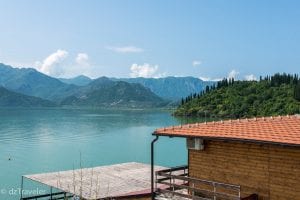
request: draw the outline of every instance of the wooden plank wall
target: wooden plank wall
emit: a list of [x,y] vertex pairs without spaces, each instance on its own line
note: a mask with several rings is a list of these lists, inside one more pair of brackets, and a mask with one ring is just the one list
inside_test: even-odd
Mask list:
[[189,172],[191,177],[193,177],[227,183],[241,185],[242,197],[255,193],[259,194],[259,200],[300,200],[300,148],[290,147],[286,147],[263,144],[265,145],[235,142],[209,141],[205,141],[205,151],[189,150]]

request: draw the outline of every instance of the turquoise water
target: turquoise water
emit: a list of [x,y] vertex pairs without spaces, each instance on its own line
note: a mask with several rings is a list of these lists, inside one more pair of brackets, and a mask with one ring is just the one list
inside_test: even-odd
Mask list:
[[[137,162],[150,163],[150,144],[153,137],[151,134],[156,128],[160,127],[173,125],[181,123],[179,120],[171,116],[169,112],[159,111],[129,111],[107,110],[79,109],[0,109],[0,199],[6,200],[19,199],[18,193],[11,190],[20,188],[21,175],[27,174],[66,170],[80,167],[80,159],[83,167],[88,167],[134,161]],[[183,139],[169,138],[160,138],[156,146],[156,164],[166,166],[173,166],[186,164],[187,160],[187,155],[185,147],[185,143]]]

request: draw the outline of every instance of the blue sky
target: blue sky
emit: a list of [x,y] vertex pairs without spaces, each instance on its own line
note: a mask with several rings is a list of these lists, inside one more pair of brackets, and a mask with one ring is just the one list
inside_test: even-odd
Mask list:
[[113,77],[161,77],[170,75],[204,77],[208,79],[216,79],[229,76],[234,76],[240,79],[249,79],[278,72],[299,73],[300,65],[300,1],[258,1],[209,0],[205,1],[197,0],[155,0],[151,1],[139,0],[100,0],[96,1],[78,0],[28,0],[24,1],[10,0],[0,0],[0,62],[18,66],[33,67],[47,74],[58,77],[70,77],[80,74],[96,77],[103,75]]

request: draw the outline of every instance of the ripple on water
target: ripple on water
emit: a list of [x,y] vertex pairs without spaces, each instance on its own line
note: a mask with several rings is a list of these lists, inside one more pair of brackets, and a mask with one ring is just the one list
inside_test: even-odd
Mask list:
[[[155,128],[171,125],[178,123],[169,113],[163,112],[121,111],[81,110],[77,110],[39,109],[35,110],[23,109],[10,110],[0,109],[0,171],[5,173],[0,173],[0,186],[10,188],[19,186],[21,174],[27,174],[70,169],[79,167],[79,152],[82,153],[82,160],[85,166],[93,166],[132,161],[143,162],[149,162],[149,147],[151,139],[151,134]],[[184,164],[185,160],[185,147],[183,143],[182,148],[177,146],[169,145],[165,152],[174,152],[176,156],[173,161],[167,154],[169,164],[174,165]],[[18,199],[9,196],[1,199],[11,200]],[[12,161],[7,161],[10,156]],[[163,159],[162,165],[166,164]]]

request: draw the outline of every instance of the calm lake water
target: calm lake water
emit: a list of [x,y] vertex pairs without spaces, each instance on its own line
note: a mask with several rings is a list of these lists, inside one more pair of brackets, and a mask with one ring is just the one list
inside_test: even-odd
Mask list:
[[[28,174],[67,170],[75,168],[80,168],[80,154],[83,167],[89,167],[134,161],[137,162],[150,163],[150,144],[153,137],[151,134],[156,128],[173,125],[180,124],[179,120],[171,116],[169,112],[159,111],[131,111],[80,109],[0,109],[0,199],[6,200],[19,199],[19,192],[12,192],[20,187],[21,175]],[[187,156],[184,139],[168,138],[160,138],[156,146],[156,164],[164,166],[173,166],[186,164]]]

